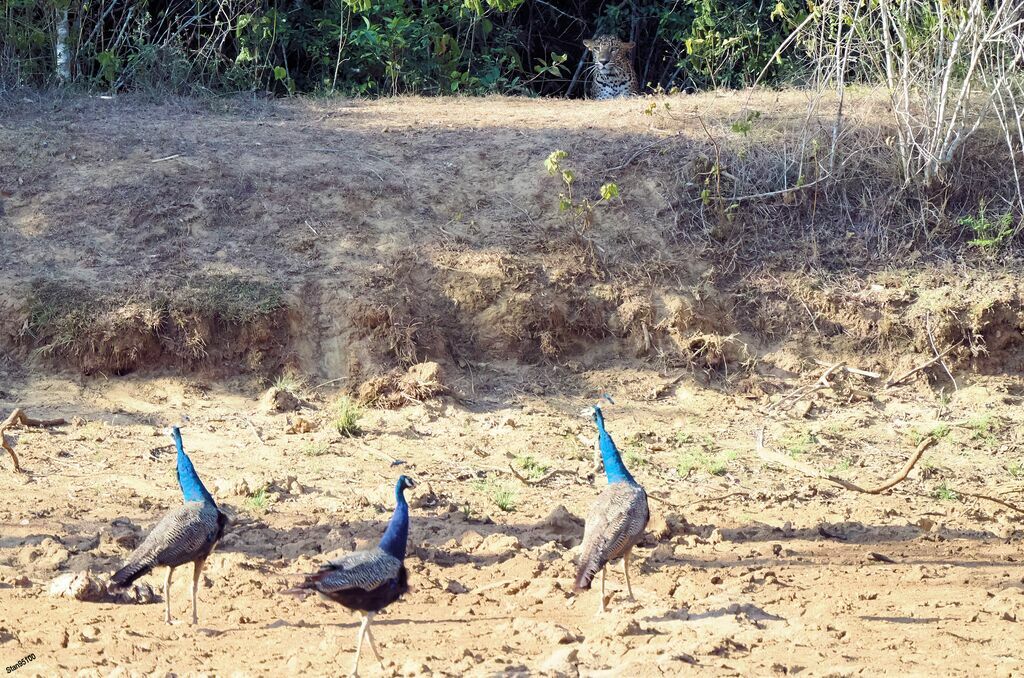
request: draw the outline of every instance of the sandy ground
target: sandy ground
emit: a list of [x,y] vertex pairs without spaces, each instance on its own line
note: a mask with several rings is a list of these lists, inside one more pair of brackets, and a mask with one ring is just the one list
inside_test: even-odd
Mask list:
[[[729,395],[684,378],[660,400],[649,399],[656,375],[622,370],[590,374],[588,385],[608,387],[618,400],[605,408],[609,427],[634,472],[651,494],[654,517],[633,569],[636,603],[624,599],[620,569],[610,573],[610,611],[597,614],[598,593],[571,594],[571,577],[586,508],[604,481],[578,434],[590,435],[592,425],[575,415],[586,400],[567,396],[531,397],[501,385],[499,373],[487,393],[366,414],[364,437],[340,440],[325,420],[324,397],[306,389],[308,406],[298,415],[262,413],[254,383],[132,377],[114,380],[38,376],[3,380],[0,409],[21,405],[33,416],[76,418],[65,428],[17,430],[24,474],[0,473],[0,608],[0,656],[5,666],[35,656],[17,675],[338,675],[348,671],[354,652],[355,619],[345,610],[311,598],[301,602],[281,594],[290,574],[307,571],[326,558],[377,540],[392,509],[392,483],[401,471],[421,481],[413,496],[409,565],[413,592],[380,616],[374,628],[387,662],[383,671],[364,653],[365,675],[854,675],[1018,675],[1024,602],[1019,515],[994,503],[952,493],[1010,486],[1020,471],[1019,387],[996,377],[965,385],[950,398],[936,399],[925,387],[871,388],[872,400],[848,404],[826,392],[817,393],[809,419],[763,414],[768,398]],[[48,582],[62,573],[87,570],[106,577],[164,511],[178,503],[173,449],[158,428],[188,414],[184,440],[200,473],[234,523],[207,565],[200,595],[200,627],[164,625],[161,604],[86,603],[47,595]],[[752,432],[765,421],[771,447],[802,462],[869,486],[898,471],[914,448],[914,432],[935,432],[938,440],[904,483],[883,496],[860,495],[761,461],[754,454]],[[558,473],[536,486],[523,484],[506,470],[528,455]],[[187,620],[189,572],[181,570],[171,591],[175,617]],[[284,433],[295,416],[303,416],[319,430],[295,435]],[[493,500],[497,489],[508,490],[505,512]],[[262,500],[243,495],[267,483]],[[162,571],[144,580],[161,587]],[[816,372],[790,384],[813,383]]]
[[[778,129],[805,124],[806,102],[791,92],[672,98],[673,113],[640,100],[603,103],[490,98],[359,101],[111,100],[81,96],[20,96],[0,101],[0,416],[19,406],[34,418],[66,417],[66,427],[12,430],[25,473],[0,463],[0,667],[31,657],[15,675],[342,675],[353,660],[356,618],[338,606],[281,595],[296,574],[379,538],[392,511],[394,478],[404,472],[416,478],[408,563],[413,591],[374,624],[386,666],[362,656],[365,675],[1020,675],[1024,591],[1019,508],[1024,487],[1020,265],[875,256],[871,237],[842,221],[842,238],[821,242],[823,270],[809,270],[804,250],[820,245],[807,234],[776,233],[772,213],[754,203],[736,240],[714,232],[698,196],[709,151],[703,119],[717,135],[769,155]],[[159,431],[186,416],[185,443],[201,476],[234,522],[204,571],[199,627],[165,625],[159,596],[147,604],[78,601],[50,594],[51,581],[77,572],[108,577],[163,513],[180,502],[171,444]],[[625,600],[620,568],[611,571],[609,612],[598,615],[597,591],[574,596],[570,588],[586,510],[605,482],[584,439],[593,429],[577,412],[604,391],[616,398],[604,411],[627,464],[651,495],[652,521],[632,570],[636,602]],[[340,438],[329,422],[336,389],[424,359],[442,362],[448,393],[395,411],[367,411],[359,438]],[[182,351],[184,317],[146,304],[205,275],[279,285],[283,300],[273,317],[227,333],[216,306],[199,315]],[[603,180],[620,181],[622,199],[599,207],[582,236],[557,208],[559,184],[543,170],[544,157],[564,148],[579,176],[576,197],[594,199]],[[833,359],[888,376],[929,360],[935,343],[957,347],[949,362],[956,384],[936,365],[895,387],[838,370],[819,391],[812,388]],[[306,376],[301,413],[267,413],[258,401],[268,383],[288,369]],[[894,476],[928,435],[935,440],[904,481],[881,495],[860,494],[794,470],[796,464],[868,488]],[[765,137],[739,138],[730,125],[749,107],[765,111]],[[189,567],[175,574],[171,598],[176,618],[189,620]],[[43,281],[73,300],[30,306]],[[753,435],[763,425],[775,462],[756,454]],[[743,193],[774,190],[776,177],[745,181]],[[525,484],[508,469],[534,467],[538,484]],[[162,571],[144,579],[159,591]],[[805,396],[776,404],[800,387]]]

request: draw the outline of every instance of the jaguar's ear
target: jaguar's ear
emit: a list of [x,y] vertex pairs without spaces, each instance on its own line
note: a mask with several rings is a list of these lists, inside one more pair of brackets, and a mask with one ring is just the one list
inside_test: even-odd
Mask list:
[[627,43],[623,43],[623,49],[628,52],[633,50],[634,46],[635,46],[633,42],[625,42]]
[[586,39],[582,41],[586,49],[593,49],[594,47],[594,43],[590,40],[586,40]]

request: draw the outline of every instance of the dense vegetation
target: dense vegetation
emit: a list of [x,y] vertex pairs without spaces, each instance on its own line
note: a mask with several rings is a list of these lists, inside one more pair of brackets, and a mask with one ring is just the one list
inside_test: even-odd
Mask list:
[[609,32],[638,45],[633,57],[641,80],[652,88],[687,90],[751,84],[764,69],[771,83],[791,74],[802,66],[794,57],[772,60],[772,55],[808,10],[803,0],[758,1],[754,0],[574,0],[565,3],[536,0],[80,0],[5,0],[0,23],[0,75],[7,84],[42,84],[55,77],[98,88],[119,90],[149,87],[180,92],[203,88],[219,91],[340,92],[349,94],[440,93],[478,93],[564,94],[582,70],[583,38]]

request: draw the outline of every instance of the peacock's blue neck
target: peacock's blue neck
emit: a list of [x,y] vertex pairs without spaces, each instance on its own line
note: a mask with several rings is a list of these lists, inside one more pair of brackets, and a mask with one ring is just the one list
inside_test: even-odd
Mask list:
[[214,500],[200,479],[190,459],[184,452],[181,434],[178,427],[173,427],[172,432],[177,451],[177,473],[179,485],[185,502],[202,502],[216,507]]
[[603,415],[599,408],[595,406],[595,421],[597,425],[599,434],[599,445],[608,484],[620,483],[637,484],[625,466],[617,449],[611,437],[605,428]]
[[380,542],[380,548],[389,554],[400,560],[405,560],[409,523],[409,507],[404,495],[404,486],[401,477],[396,485],[395,491],[396,497],[396,508],[384,534]]

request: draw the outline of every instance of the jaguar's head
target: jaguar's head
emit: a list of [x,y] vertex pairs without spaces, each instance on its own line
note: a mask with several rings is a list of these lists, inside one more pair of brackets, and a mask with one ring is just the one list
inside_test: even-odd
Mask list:
[[584,45],[593,55],[595,67],[602,72],[607,72],[615,63],[628,61],[630,53],[634,46],[633,42],[622,42],[617,37],[610,35],[599,35],[591,39],[583,41]]

